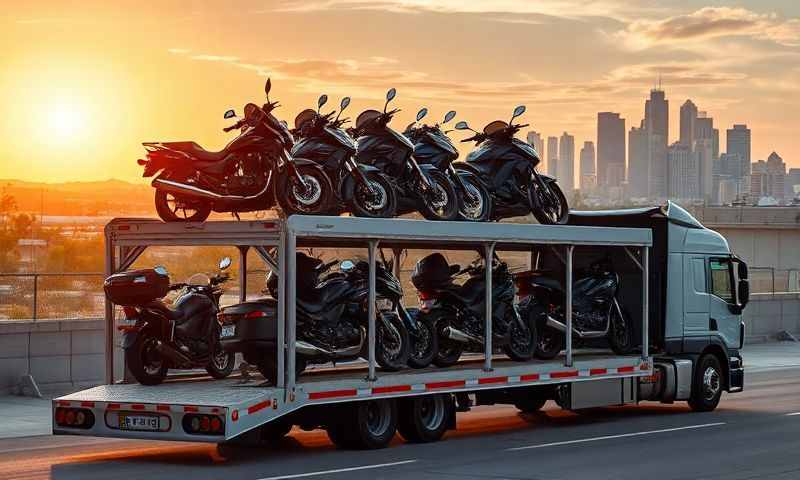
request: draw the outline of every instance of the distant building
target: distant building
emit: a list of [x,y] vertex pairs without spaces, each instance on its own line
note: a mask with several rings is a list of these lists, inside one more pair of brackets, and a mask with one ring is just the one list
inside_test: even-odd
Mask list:
[[695,122],[698,115],[698,110],[695,104],[691,100],[687,99],[680,109],[680,135],[679,142],[687,146],[691,147],[694,142]]
[[[541,161],[545,163],[545,153],[543,147],[543,142],[540,132],[532,131],[527,134],[527,142],[532,145],[538,154]],[[544,165],[541,166],[544,167]]]
[[727,129],[726,148],[726,153],[730,155],[733,154],[739,155],[739,164],[729,164],[729,173],[737,182],[742,182],[746,177],[750,175],[751,159],[751,131],[743,124],[735,124],[732,129]]
[[590,141],[585,141],[580,153],[580,172],[579,170],[580,188],[583,191],[589,191],[593,190],[597,182],[596,174],[595,153],[594,143]]
[[645,198],[649,196],[649,188],[648,184],[649,174],[649,158],[648,137],[647,132],[642,123],[640,127],[631,127],[628,136],[628,183],[630,196],[637,198]]
[[697,162],[697,157],[692,151],[690,147],[680,142],[676,142],[669,147],[668,152],[668,158],[670,177],[668,182],[670,187],[669,196],[674,199],[691,200],[696,200],[700,198],[699,185],[699,170]]
[[772,199],[779,204],[783,203],[785,199],[786,166],[781,157],[777,153],[773,152],[768,157],[767,161],[761,160],[752,164],[751,173],[751,187],[750,191],[752,199],[760,205],[764,199]]
[[[713,169],[714,162],[713,151],[713,140],[710,138],[697,137],[694,143],[694,151],[695,163],[697,168],[698,196],[693,198],[698,198],[709,204],[713,202],[714,196]],[[702,118],[697,119],[702,121]]]
[[558,162],[559,156],[558,146],[559,138],[552,136],[547,138],[547,173],[554,177],[558,178]]
[[796,198],[800,198],[800,168],[789,168],[786,178],[785,187],[785,200],[787,204],[791,201]]
[[730,205],[738,198],[740,198],[740,194],[736,180],[729,175],[719,175],[716,201],[714,203],[718,205]]
[[[625,145],[625,119],[620,117],[619,113],[607,112],[598,112],[597,135],[597,175],[598,185],[605,186],[620,186],[622,182],[610,183],[608,176],[608,170],[612,164],[621,165],[624,180],[626,158]],[[618,170],[621,167],[613,167]],[[613,180],[617,181],[618,177]]]
[[557,178],[562,189],[565,193],[571,192],[575,189],[574,176],[574,163],[575,151],[574,136],[570,135],[565,131],[560,138],[559,143],[558,174]]
[[648,188],[648,197],[652,199],[667,198],[669,185],[667,165],[667,148],[669,136],[669,103],[666,99],[664,91],[659,88],[650,90],[650,97],[645,104],[645,114],[644,125],[648,135]]

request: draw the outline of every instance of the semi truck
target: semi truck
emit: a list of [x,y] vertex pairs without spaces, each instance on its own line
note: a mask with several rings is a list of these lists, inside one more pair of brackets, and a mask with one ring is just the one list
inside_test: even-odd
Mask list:
[[[277,374],[274,384],[250,375],[222,380],[173,378],[155,387],[126,382],[124,366],[115,353],[115,305],[106,303],[106,384],[53,399],[53,434],[221,443],[236,442],[270,442],[287,434],[295,426],[305,429],[324,428],[337,447],[384,448],[398,431],[407,442],[436,442],[455,425],[456,414],[477,405],[511,404],[526,412],[538,410],[550,399],[569,410],[653,401],[667,403],[686,400],[694,411],[713,411],[724,392],[742,391],[744,371],[740,350],[744,341],[742,314],[749,297],[747,265],[732,253],[725,238],[701,224],[680,206],[669,203],[659,207],[615,211],[571,212],[569,224],[556,226],[510,223],[433,222],[409,219],[370,219],[345,217],[293,216],[287,219],[168,224],[146,219],[114,219],[105,228],[107,275],[127,270],[148,246],[235,245],[239,250],[240,300],[246,301],[248,251],[254,250],[269,270],[278,273],[277,313],[266,336],[275,346]],[[485,259],[502,252],[523,252],[530,269],[548,272],[564,284],[564,331],[573,331],[572,290],[574,272],[601,257],[613,263],[625,288],[619,289],[618,302],[636,329],[637,348],[625,356],[573,335],[564,335],[563,351],[552,360],[510,361],[492,346],[492,322],[484,321],[485,350],[450,367],[380,372],[375,362],[375,266],[378,249],[391,249],[397,260],[405,250],[478,251]],[[296,376],[296,314],[295,251],[306,248],[322,249],[365,248],[370,268],[368,347],[364,364],[339,365]],[[487,288],[486,319],[492,319],[491,288]],[[486,283],[491,282],[491,269],[487,269]]]

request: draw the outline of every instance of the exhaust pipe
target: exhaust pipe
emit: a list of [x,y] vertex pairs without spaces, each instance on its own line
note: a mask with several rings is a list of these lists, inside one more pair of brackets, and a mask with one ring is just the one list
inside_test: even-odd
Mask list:
[[[582,339],[596,338],[600,338],[606,336],[607,332],[603,331],[589,331],[585,332],[577,330],[573,327],[573,334]],[[564,334],[567,330],[565,324],[555,319],[551,316],[547,315],[546,325]]]
[[296,352],[305,356],[312,356],[348,357],[357,355],[362,349],[366,337],[364,329],[362,327],[359,344],[353,346],[335,350],[327,350],[302,340],[296,341],[295,346]]
[[192,365],[192,360],[184,354],[160,341],[157,341],[155,348],[160,355],[170,361],[174,366],[188,365]]
[[483,343],[482,339],[474,336],[455,328],[451,326],[448,326],[443,329],[442,334],[447,338],[458,342],[465,343],[473,342],[478,343]]
[[271,183],[272,172],[270,171],[264,187],[259,193],[249,196],[223,195],[207,190],[198,187],[160,178],[153,180],[151,185],[156,188],[164,191],[168,193],[175,194],[216,201],[245,201],[254,199],[265,193],[268,189]]

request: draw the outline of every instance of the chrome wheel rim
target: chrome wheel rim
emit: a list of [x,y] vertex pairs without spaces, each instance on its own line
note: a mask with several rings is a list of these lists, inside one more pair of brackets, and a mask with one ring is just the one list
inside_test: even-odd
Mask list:
[[704,371],[703,378],[704,399],[709,401],[714,399],[720,391],[721,385],[719,372],[713,367],[709,367]]
[[369,187],[372,189],[372,193],[367,188],[360,186],[358,190],[359,198],[361,199],[362,203],[366,209],[375,212],[386,208],[388,201],[388,196],[386,190],[382,184],[374,181],[368,180]]
[[413,357],[417,359],[425,357],[429,351],[432,340],[432,332],[424,325],[420,325],[419,334],[414,340]]
[[159,374],[162,368],[163,363],[155,348],[156,340],[151,338],[146,341],[142,353],[142,363],[144,371],[148,375],[154,376]]
[[213,358],[212,361],[216,369],[221,371],[226,369],[228,365],[228,359],[229,357],[227,353],[223,351],[219,351]]
[[322,189],[320,181],[315,176],[309,175],[302,175],[303,180],[306,184],[308,188],[304,189],[303,190],[302,185],[293,185],[292,190],[294,198],[303,206],[311,206],[315,204],[320,200],[322,193]]
[[474,219],[480,218],[484,210],[484,199],[479,190],[472,182],[465,182],[465,187],[468,192],[465,192],[464,199],[462,203],[461,213],[465,218]]
[[[190,207],[187,207],[185,203],[178,200],[173,194],[167,193],[166,196],[165,201],[168,209],[178,218],[182,217],[185,221],[198,213],[198,210]],[[179,209],[182,213],[180,214],[178,213]]]
[[444,213],[448,204],[449,198],[447,192],[440,182],[435,182],[433,186],[433,191],[430,197],[430,202],[432,209],[440,215]]
[[426,430],[435,430],[439,428],[444,420],[445,414],[444,398],[440,395],[424,396],[420,400],[420,419]]
[[367,418],[366,427],[370,434],[376,437],[383,436],[387,431],[390,425],[391,415],[389,403],[385,401],[372,401],[367,403]]
[[400,354],[402,350],[402,346],[401,337],[394,325],[390,325],[390,329],[382,325],[380,337],[382,348],[387,354],[389,359],[392,360],[396,359]]

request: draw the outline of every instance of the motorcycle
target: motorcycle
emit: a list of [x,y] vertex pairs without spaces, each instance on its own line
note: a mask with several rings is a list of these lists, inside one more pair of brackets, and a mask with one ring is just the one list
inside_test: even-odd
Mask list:
[[327,95],[319,97],[317,110],[306,109],[295,118],[295,131],[300,138],[292,150],[292,156],[310,159],[320,165],[328,176],[337,186],[335,190],[338,201],[332,202],[330,214],[338,215],[348,210],[361,217],[393,217],[396,207],[396,196],[390,180],[376,167],[357,163],[354,157],[357,150],[356,142],[340,127],[348,120],[339,118],[341,114],[351,101],[348,96],[341,100],[339,113],[333,118],[334,112],[320,115],[320,110],[327,101]]
[[448,131],[443,131],[441,126],[451,121],[457,113],[451,110],[445,116],[441,124],[416,126],[428,113],[427,108],[423,108],[416,114],[416,121],[410,124],[403,134],[415,143],[414,156],[420,164],[431,164],[440,171],[444,172],[455,187],[459,198],[459,219],[469,221],[489,221],[491,214],[491,195],[479,178],[472,173],[464,171],[457,171],[452,164],[460,155],[447,135]]
[[[480,259],[464,269],[459,265],[450,265],[442,254],[434,252],[416,263],[411,279],[418,291],[420,302],[420,310],[436,327],[439,338],[439,351],[433,363],[441,367],[447,367],[456,363],[464,350],[483,353],[485,333],[485,267]],[[514,284],[507,265],[495,258],[491,261],[492,275],[492,346],[501,348],[508,357],[516,361],[526,361],[532,359],[537,341],[535,324],[527,317],[521,317],[514,302]],[[454,278],[466,274],[469,278],[461,285],[454,283]]]
[[[220,326],[216,319],[219,308],[219,300],[223,292],[220,286],[230,277],[223,271],[231,265],[231,259],[226,257],[219,264],[220,272],[211,277],[201,274],[192,276],[187,283],[170,283],[169,275],[164,267],[124,272],[112,275],[105,280],[104,289],[107,296],[113,303],[123,306],[124,318],[118,320],[118,328],[122,333],[122,343],[127,367],[138,382],[144,385],[158,385],[164,380],[170,368],[184,369],[203,368],[214,378],[226,378],[234,369],[234,354],[224,352],[220,343]],[[171,307],[161,301],[169,292],[182,290]]]
[[[572,333],[577,343],[599,338],[606,338],[612,350],[619,355],[630,353],[633,348],[633,334],[630,320],[621,308],[617,298],[620,282],[619,277],[606,262],[596,262],[574,282],[572,294]],[[523,315],[537,322],[539,333],[535,356],[541,359],[552,359],[563,349],[566,326],[564,303],[565,291],[561,282],[551,276],[548,272],[535,271],[517,273],[514,280],[518,290],[520,309]]]
[[393,88],[388,91],[383,113],[376,110],[366,110],[356,118],[356,127],[350,130],[351,135],[359,141],[356,156],[358,163],[375,166],[390,178],[397,193],[398,215],[418,211],[428,220],[454,220],[458,214],[458,198],[455,189],[447,176],[432,165],[421,165],[413,158],[414,144],[402,134],[387,126],[399,109],[387,110],[389,102],[395,97],[397,91]]
[[526,215],[530,213],[542,224],[563,224],[567,222],[569,210],[566,198],[553,177],[539,173],[536,168],[540,161],[539,153],[530,145],[514,137],[517,132],[528,125],[513,124],[514,119],[525,112],[525,106],[517,106],[509,122],[497,120],[486,125],[482,133],[472,130],[466,122],[460,121],[454,127],[458,130],[470,130],[476,134],[461,142],[475,141],[477,148],[468,154],[465,162],[458,165],[456,169],[473,173],[482,181],[493,196],[492,220],[497,220],[509,217]]
[[[261,107],[249,102],[244,108],[244,118],[223,129],[226,133],[240,128],[241,133],[219,152],[208,151],[192,141],[142,143],[147,151],[146,158],[137,161],[144,168],[143,177],[157,176],[151,183],[155,189],[155,204],[158,215],[165,222],[201,222],[206,220],[212,211],[233,213],[238,219],[238,213],[272,209],[276,198],[285,214],[317,214],[327,209],[332,198],[332,185],[325,172],[311,160],[293,157],[290,153],[294,140],[287,127],[271,113],[280,104],[268,100],[272,82],[268,79],[265,86],[267,102]],[[234,110],[228,110],[223,117],[229,119],[236,117]]]
[[[367,358],[368,294],[368,263],[363,261],[355,262],[348,260],[341,262],[339,271],[321,278],[337,261],[327,263],[299,252],[297,258],[296,343],[296,374],[300,374],[308,364],[318,364]],[[224,308],[220,316],[223,326],[222,344],[226,352],[242,351],[246,361],[255,365],[268,381],[275,382],[277,373],[277,356],[274,347],[274,338],[267,338],[275,332],[277,306],[278,284],[277,276],[272,271],[267,278],[267,290],[273,298]],[[395,301],[401,294],[399,281],[390,273],[379,266],[376,272],[377,297],[376,302],[376,360],[384,370],[397,371],[407,363],[409,356],[409,336],[404,323],[395,312]],[[256,326],[252,323],[261,323],[266,326]]]

